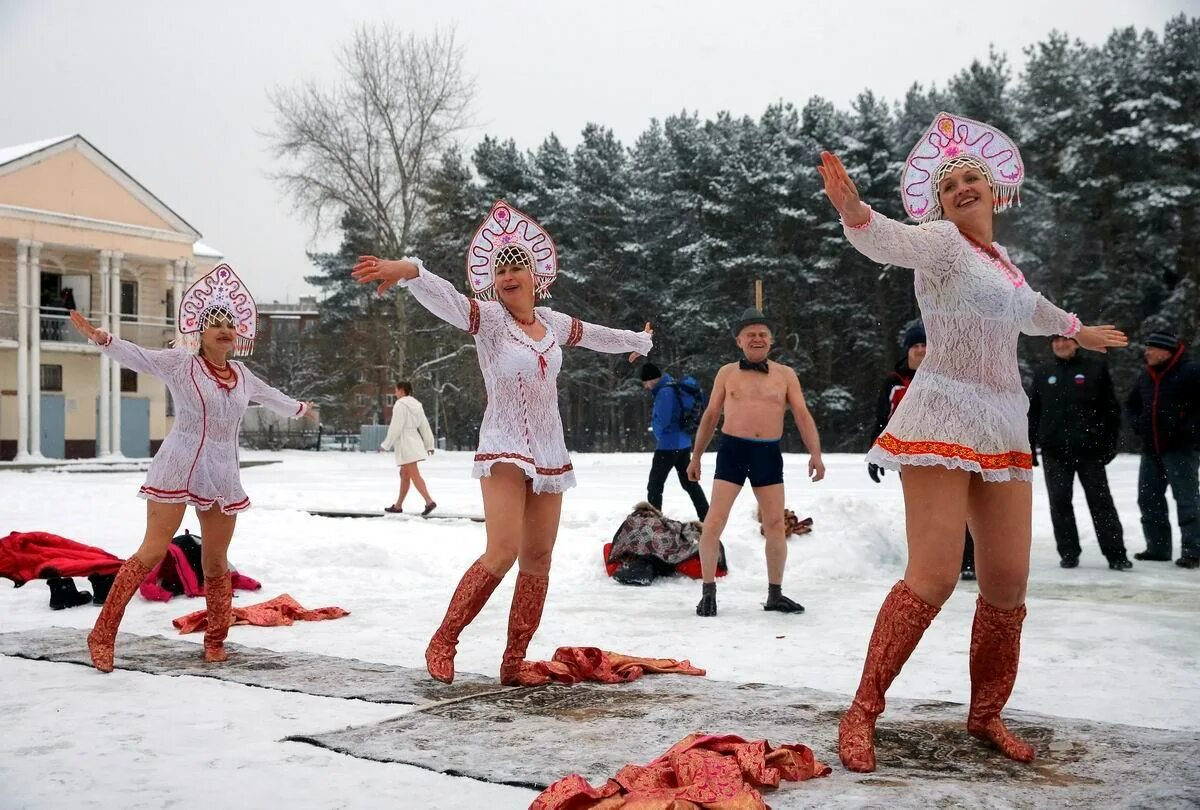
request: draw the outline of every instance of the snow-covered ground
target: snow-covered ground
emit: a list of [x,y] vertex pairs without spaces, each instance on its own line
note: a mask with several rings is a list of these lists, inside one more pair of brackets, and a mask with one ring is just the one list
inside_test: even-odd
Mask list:
[[[0,808],[264,806],[290,807],[514,808],[527,806],[534,792],[347,757],[302,744],[277,742],[284,736],[380,721],[405,708],[285,693],[199,678],[171,678],[121,671],[105,676],[84,667],[0,658]],[[693,614],[700,586],[689,580],[662,581],[649,588],[621,587],[604,576],[600,548],[644,491],[648,454],[576,455],[579,488],[567,493],[546,615],[529,653],[544,658],[562,644],[592,645],[633,654],[689,658],[713,678],[854,691],[876,609],[904,566],[903,513],[897,476],[872,484],[860,456],[829,456],[827,480],[815,485],[804,480],[805,456],[787,457],[788,506],[816,521],[813,534],[792,539],[785,591],[809,608],[801,617],[764,612],[765,565],[748,490],[735,508],[725,539],[731,573],[719,586],[720,616],[703,621]],[[482,524],[402,518],[359,520],[310,517],[303,508],[379,508],[393,499],[396,471],[384,454],[245,453],[246,458],[280,458],[283,463],[243,470],[243,481],[256,507],[241,516],[231,555],[235,565],[265,584],[260,594],[240,596],[242,604],[288,592],[309,608],[335,604],[352,611],[347,619],[282,628],[233,628],[231,641],[280,650],[308,651],[417,667],[456,580],[484,546]],[[1200,573],[1161,563],[1137,563],[1130,573],[1110,572],[1098,550],[1081,492],[1076,497],[1085,554],[1076,570],[1059,569],[1041,479],[1035,483],[1034,549],[1021,672],[1010,705],[1035,712],[1173,729],[1200,731]],[[142,473],[42,473],[0,472],[0,536],[11,530],[48,530],[126,556],[138,546],[143,529],[144,503],[134,497]],[[962,584],[889,692],[897,697],[968,700],[967,652],[976,588]],[[97,607],[49,612],[46,586],[37,581],[17,590],[0,587],[0,630],[91,626]],[[459,670],[495,674],[503,649],[511,576],[464,635],[457,661]],[[441,511],[480,513],[479,486],[469,479],[470,454],[440,453],[422,467]],[[1137,457],[1122,456],[1108,469],[1131,553],[1143,549],[1136,503]],[[169,620],[203,606],[198,602],[148,603],[135,596],[122,630],[175,636]],[[690,518],[690,503],[672,479],[667,485],[666,512]],[[804,729],[780,726],[776,742],[805,741]],[[836,764],[836,751],[816,752]],[[183,526],[198,530],[191,514]]]

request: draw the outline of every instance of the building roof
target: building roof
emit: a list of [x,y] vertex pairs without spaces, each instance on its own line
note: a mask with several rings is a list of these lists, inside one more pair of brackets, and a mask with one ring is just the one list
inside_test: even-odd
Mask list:
[[0,147],[0,172],[20,170],[20,165],[6,171],[4,167],[53,149],[53,154],[73,148],[87,155],[90,159],[143,203],[151,208],[180,232],[187,233],[198,239],[200,232],[115,162],[81,135],[75,134],[7,147]]
[[200,241],[196,241],[193,245],[193,255],[204,258],[212,258],[216,259],[223,258],[224,254],[219,250]]
[[25,144],[6,147],[0,147],[0,166],[43,150],[66,140],[74,136],[66,135]]

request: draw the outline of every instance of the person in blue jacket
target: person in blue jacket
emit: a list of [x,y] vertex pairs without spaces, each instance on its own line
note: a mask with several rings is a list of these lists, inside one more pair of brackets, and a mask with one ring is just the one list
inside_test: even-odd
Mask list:
[[661,511],[664,485],[671,470],[675,470],[681,485],[690,497],[700,521],[704,520],[710,507],[700,484],[688,478],[687,471],[692,445],[692,436],[684,430],[681,421],[685,404],[690,404],[690,398],[700,395],[701,389],[692,377],[684,377],[681,384],[675,382],[669,374],[664,374],[655,364],[647,363],[642,366],[640,374],[645,389],[651,393],[654,399],[652,414],[652,430],[656,441],[656,445],[647,486],[647,501]]

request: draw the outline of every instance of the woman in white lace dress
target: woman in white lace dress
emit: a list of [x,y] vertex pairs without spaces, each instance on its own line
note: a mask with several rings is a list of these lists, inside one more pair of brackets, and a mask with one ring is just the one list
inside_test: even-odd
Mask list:
[[993,215],[1013,203],[1025,171],[1016,146],[1001,132],[983,123],[941,112],[905,162],[901,191],[907,213],[921,225],[898,224],[863,204],[849,175],[834,154],[823,153],[820,169],[827,195],[841,216],[847,237],[854,247],[876,262],[915,270],[914,288],[927,332],[927,353],[905,396],[867,456],[872,463],[902,471],[909,561],[902,581],[896,583],[879,611],[859,688],[839,728],[839,754],[845,767],[858,771],[875,770],[874,725],[884,706],[884,693],[957,583],[966,523],[974,537],[979,590],[970,651],[971,699],[967,730],[1014,760],[1032,762],[1034,749],[1009,731],[999,716],[1016,679],[1031,543],[1032,463],[1027,424],[1028,401],[1019,376],[1016,353],[1018,334],[1073,336],[1083,348],[1101,351],[1126,344],[1125,336],[1110,326],[1087,326],[1031,289],[1004,249],[993,242]]
[[87,642],[94,666],[103,673],[112,671],[115,637],[127,603],[148,573],[161,561],[182,520],[187,505],[193,505],[200,523],[207,615],[204,649],[206,662],[227,661],[223,645],[230,621],[232,590],[226,554],[239,513],[251,505],[241,485],[238,458],[238,437],[241,420],[250,402],[259,402],[284,417],[303,416],[312,406],[293,399],[266,384],[241,363],[229,359],[232,354],[248,354],[253,345],[257,313],[252,299],[230,267],[222,264],[191,286],[180,303],[179,322],[183,346],[162,350],[149,350],[94,328],[80,312],[70,312],[75,329],[121,366],[160,378],[166,385],[175,404],[175,423],[153,459],[139,497],[147,500],[147,522],[143,543],[118,572]]
[[500,679],[504,684],[538,683],[538,677],[524,662],[527,647],[540,622],[547,589],[551,556],[559,525],[562,493],[576,484],[559,413],[556,379],[563,362],[563,348],[578,346],[601,352],[647,354],[652,346],[650,324],[640,333],[586,323],[535,303],[557,276],[557,251],[551,239],[534,220],[501,200],[496,202],[475,235],[468,253],[468,281],[476,297],[468,298],[447,281],[427,271],[419,259],[388,261],[362,256],[352,272],[360,282],[379,282],[380,293],[399,282],[431,313],[474,336],[487,396],[472,476],[481,480],[487,539],[486,550],[463,577],[426,652],[427,667],[433,678],[450,684],[454,676],[454,657],[459,634],[474,618],[515,561],[520,566],[509,617],[508,642],[501,662]]

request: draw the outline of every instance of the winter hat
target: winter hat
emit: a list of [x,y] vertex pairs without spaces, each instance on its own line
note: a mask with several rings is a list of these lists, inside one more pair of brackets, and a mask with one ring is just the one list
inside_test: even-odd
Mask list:
[[739,320],[734,325],[732,331],[734,337],[737,337],[744,328],[748,326],[761,324],[771,328],[771,324],[760,310],[754,307],[750,307],[743,311]]
[[1145,340],[1145,346],[1159,348],[1174,352],[1179,346],[1179,339],[1172,333],[1164,330],[1160,330],[1151,333]]
[[662,377],[662,373],[658,366],[652,363],[647,362],[640,368],[640,380],[644,382],[658,379]]
[[923,344],[927,343],[926,334],[922,321],[918,321],[905,331],[902,342],[903,350],[907,351],[917,344]]

